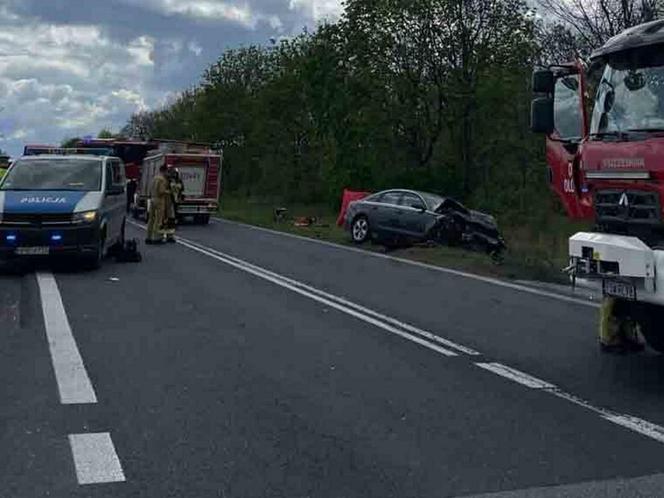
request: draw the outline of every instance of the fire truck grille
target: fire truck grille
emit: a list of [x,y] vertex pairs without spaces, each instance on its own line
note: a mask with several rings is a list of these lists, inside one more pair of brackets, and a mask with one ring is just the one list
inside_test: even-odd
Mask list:
[[594,202],[595,210],[598,221],[644,224],[662,224],[659,196],[657,192],[621,190],[602,190],[596,192]]

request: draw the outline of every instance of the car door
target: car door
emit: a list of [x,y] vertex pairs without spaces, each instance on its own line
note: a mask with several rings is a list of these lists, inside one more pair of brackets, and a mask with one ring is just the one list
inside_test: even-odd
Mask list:
[[390,191],[384,193],[376,202],[373,211],[373,216],[370,215],[370,221],[376,229],[373,229],[383,235],[388,235],[397,233],[398,229],[399,219],[401,207],[399,206],[399,202],[402,196],[402,191]]
[[426,203],[420,195],[412,192],[405,192],[400,200],[400,207],[399,224],[398,229],[401,234],[410,237],[420,239],[425,237],[429,219],[431,215],[427,212],[428,210]]
[[106,182],[104,198],[104,210],[108,225],[107,241],[112,243],[119,240],[125,215],[126,207],[126,185],[122,163],[118,160],[113,159],[106,162]]

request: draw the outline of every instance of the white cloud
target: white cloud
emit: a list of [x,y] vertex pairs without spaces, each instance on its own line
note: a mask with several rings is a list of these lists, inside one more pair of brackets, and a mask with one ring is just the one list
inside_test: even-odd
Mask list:
[[15,155],[21,151],[23,142],[59,143],[66,136],[93,134],[102,128],[120,129],[135,110],[160,107],[180,91],[196,82],[207,64],[213,62],[224,48],[251,43],[263,43],[298,33],[305,25],[310,26],[325,18],[334,19],[341,14],[341,0],[114,0],[111,10],[99,0],[88,0],[83,12],[80,0],[0,0],[0,146]]
[[270,15],[257,11],[247,2],[212,0],[122,0],[128,4],[149,9],[162,14],[179,16],[206,21],[218,21],[222,20],[233,22],[250,29],[255,29],[260,23],[264,23],[275,29],[282,28],[282,23],[277,15]]
[[190,41],[188,45],[188,50],[192,53],[198,57],[199,56],[203,53],[203,49],[197,42],[193,41]]
[[0,94],[3,108],[0,112],[0,146],[10,148],[13,154],[19,153],[22,141],[59,143],[64,136],[94,133],[103,127],[120,128],[132,112],[144,109],[160,99],[161,94],[153,89],[155,39],[139,34],[127,44],[109,39],[99,27],[88,25],[57,25],[0,17]]
[[290,9],[295,10],[302,11],[309,17],[315,21],[320,21],[325,19],[332,20],[339,18],[343,10],[341,0],[290,0]]

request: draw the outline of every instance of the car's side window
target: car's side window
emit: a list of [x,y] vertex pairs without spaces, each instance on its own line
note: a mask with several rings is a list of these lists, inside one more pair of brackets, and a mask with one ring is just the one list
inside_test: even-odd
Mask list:
[[379,202],[383,204],[385,204],[398,205],[400,201],[403,194],[402,192],[388,192],[384,194],[383,195]]
[[410,193],[404,193],[400,204],[407,207],[420,206],[425,205],[424,201],[417,195]]

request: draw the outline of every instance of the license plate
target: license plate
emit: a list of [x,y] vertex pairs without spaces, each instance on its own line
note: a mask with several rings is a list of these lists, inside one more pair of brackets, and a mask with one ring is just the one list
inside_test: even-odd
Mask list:
[[621,298],[634,301],[637,298],[636,293],[636,287],[632,284],[627,283],[613,280],[604,280],[603,287],[604,295],[608,296],[613,297]]
[[17,255],[23,255],[27,256],[29,255],[36,256],[40,256],[47,255],[51,252],[49,247],[19,247],[15,249]]

